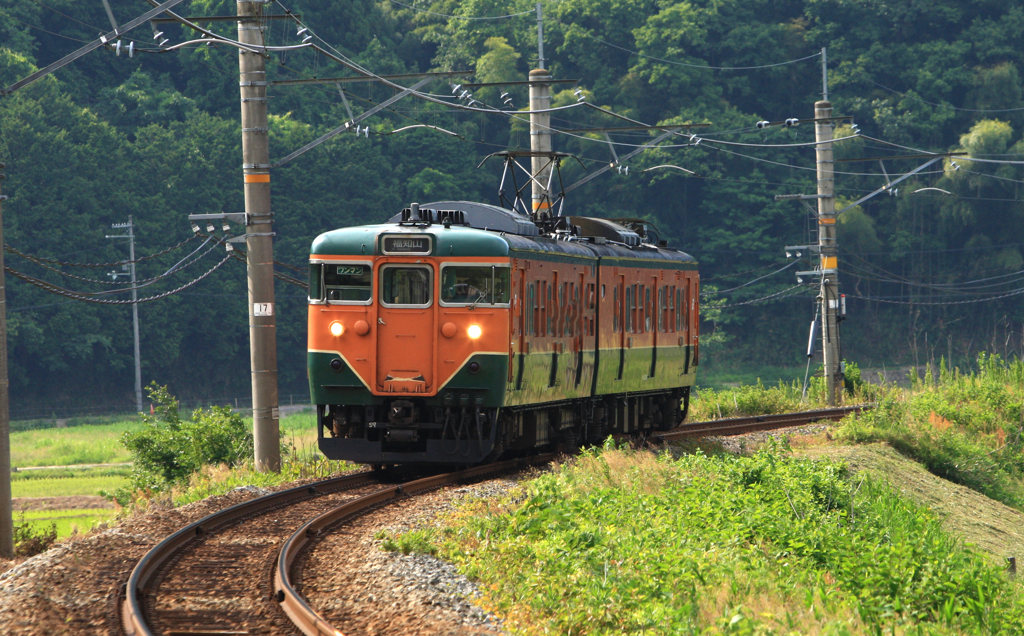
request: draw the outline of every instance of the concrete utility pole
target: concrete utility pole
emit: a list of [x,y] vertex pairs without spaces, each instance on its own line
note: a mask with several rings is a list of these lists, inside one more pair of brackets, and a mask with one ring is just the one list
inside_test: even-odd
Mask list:
[[[14,553],[13,532],[13,508],[11,484],[11,465],[9,411],[9,388],[7,354],[5,279],[3,242],[2,203],[7,198],[0,193],[0,557],[11,559]],[[0,173],[0,185],[6,176]],[[4,168],[4,164],[0,162],[0,171]]]
[[[529,74],[530,120],[531,150],[536,153],[550,153],[552,149],[549,112],[536,112],[550,109],[551,100],[549,82],[552,78],[550,72],[542,68],[533,70]],[[551,199],[548,188],[551,170],[551,156],[538,155],[531,158],[531,170],[534,180],[532,184],[532,207],[534,215],[539,219],[548,217]]]
[[833,135],[832,107],[829,101],[818,101],[815,105],[815,119],[816,147],[818,195],[818,241],[819,245],[821,282],[819,299],[821,304],[824,376],[826,382],[828,406],[834,406],[841,400],[844,375],[840,355],[840,339],[838,329],[840,305],[837,258],[836,219],[834,192],[834,167],[832,141]]
[[[129,268],[132,290],[132,303],[135,371],[135,385],[136,411],[141,413],[143,409],[142,402],[141,370],[139,325],[136,280],[136,269],[134,245],[134,229],[133,218],[129,215],[127,223],[110,225],[114,229],[126,229],[127,235],[107,235],[106,238],[129,238],[130,263]],[[115,279],[119,274],[115,272],[110,275]]]
[[543,45],[543,19],[542,6],[540,2],[536,3],[538,39],[538,68],[542,70],[546,69]]
[[[240,49],[239,54],[244,188],[247,229],[247,260],[255,466],[260,472],[280,471],[280,454],[275,307],[273,268],[272,216],[270,194],[270,166],[268,137],[267,86],[264,55]],[[237,5],[238,41],[257,47],[264,47],[264,27],[261,21],[264,5],[270,0],[238,0]]]

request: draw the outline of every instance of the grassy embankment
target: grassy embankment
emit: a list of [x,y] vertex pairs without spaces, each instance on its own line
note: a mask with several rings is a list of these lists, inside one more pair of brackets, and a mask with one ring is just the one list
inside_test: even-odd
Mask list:
[[[17,470],[12,475],[12,494],[16,498],[94,496],[113,491],[128,484],[131,471],[130,465],[85,467],[89,464],[127,464],[132,458],[120,441],[125,432],[139,430],[143,425],[137,418],[94,425],[85,424],[68,428],[36,428],[11,433],[12,465]],[[213,466],[194,478],[195,488],[176,494],[180,504],[223,492],[239,485],[256,483],[270,485],[291,479],[301,470],[295,464],[309,465],[315,453],[316,439],[314,412],[306,411],[284,417],[281,421],[282,441],[290,450],[288,466],[283,477],[257,474],[242,467],[232,470]],[[116,516],[115,508],[61,508],[57,505],[48,510],[32,510],[16,514],[16,522],[27,522],[37,529],[56,523],[59,540]],[[30,469],[57,465],[63,468]]]
[[[1024,392],[1024,365],[982,358],[973,374],[949,371],[914,382],[910,389],[862,387],[856,389],[880,401],[878,409],[815,437],[814,461],[772,442],[746,456],[676,447],[673,454],[607,448],[593,452],[530,481],[504,499],[472,502],[445,520],[445,524],[383,539],[386,548],[437,553],[480,581],[484,605],[505,618],[513,633],[786,634],[1024,634],[1024,588],[1008,576],[998,559],[966,543],[942,515],[980,516],[982,506],[1019,521],[1023,509],[1021,457]],[[800,409],[798,388],[782,385],[702,393],[693,403],[695,419]],[[932,486],[945,483],[935,475],[967,485],[1010,507],[974,494],[971,511],[938,506],[939,513],[912,501],[910,488],[896,480],[909,472],[892,468],[915,460],[928,471]],[[852,457],[849,444],[863,443],[869,456],[882,441],[904,454],[887,451],[883,470],[854,472],[829,454]]]

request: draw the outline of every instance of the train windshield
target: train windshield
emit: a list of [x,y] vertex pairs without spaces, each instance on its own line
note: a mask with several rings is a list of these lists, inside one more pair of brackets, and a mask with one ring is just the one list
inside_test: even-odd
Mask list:
[[442,269],[441,302],[446,305],[453,304],[494,305],[509,303],[510,289],[510,271],[508,267],[485,266],[447,266]]
[[341,302],[354,302],[365,303],[371,300],[371,266],[367,264],[347,264],[325,263],[323,267],[323,283],[328,301]]
[[424,307],[431,305],[432,295],[432,268],[424,266],[384,266],[381,271],[380,300],[385,305],[394,305]]

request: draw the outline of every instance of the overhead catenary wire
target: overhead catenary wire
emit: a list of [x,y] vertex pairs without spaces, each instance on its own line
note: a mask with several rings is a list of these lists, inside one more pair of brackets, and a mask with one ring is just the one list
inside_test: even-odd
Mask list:
[[716,305],[709,307],[712,309],[723,309],[748,305],[791,297],[797,297],[798,293],[788,293],[805,287],[802,283],[794,286],[773,294],[750,300],[736,303],[721,305]]
[[133,260],[126,260],[104,263],[82,263],[68,262],[27,254],[8,244],[4,244],[5,251],[27,259],[40,261],[46,263],[71,267],[98,268],[113,267],[141,262],[162,256],[174,250],[178,249],[200,237],[194,235],[178,243],[153,254],[139,257]]
[[886,86],[867,78],[862,78],[866,81],[878,87],[898,95],[915,99],[925,104],[941,108],[964,112],[983,113],[999,113],[1024,111],[1024,108],[1000,109],[971,109],[956,107],[946,104],[930,102],[916,95],[911,96],[906,92],[901,92]]
[[42,280],[25,274],[5,265],[4,268],[6,272],[28,283],[52,293],[77,300],[98,304],[121,305],[142,304],[168,297],[193,286],[204,279],[217,270],[232,257],[230,253],[218,263],[195,279],[176,288],[156,295],[135,300],[117,300],[96,298],[65,289]]
[[778,270],[754,279],[735,287],[724,290],[712,290],[700,293],[705,297],[714,295],[727,293],[744,288],[763,279],[768,278],[789,269],[799,263],[799,260],[794,260]]
[[[201,259],[209,251],[190,261],[187,260],[199,250],[197,249],[162,274],[150,278],[133,281],[124,281],[95,279],[76,275],[58,269],[33,256],[25,254],[18,254],[47,270],[72,279],[96,284],[121,286],[128,285],[138,285],[137,289],[167,277],[171,274],[182,270]],[[108,293],[120,293],[124,291],[131,291],[131,289],[126,289]]]

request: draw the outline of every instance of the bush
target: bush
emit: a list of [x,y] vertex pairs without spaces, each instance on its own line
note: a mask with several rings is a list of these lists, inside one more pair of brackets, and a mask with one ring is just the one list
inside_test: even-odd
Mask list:
[[248,459],[253,453],[253,434],[241,417],[226,407],[213,407],[193,410],[190,419],[184,420],[179,415],[177,399],[170,395],[166,387],[159,387],[155,383],[146,389],[155,406],[153,415],[143,415],[144,428],[136,432],[125,432],[121,442],[132,453],[133,463],[130,486],[108,495],[123,505],[131,502],[139,492],[150,493],[162,492],[172,485],[183,485],[205,465],[235,465]]

